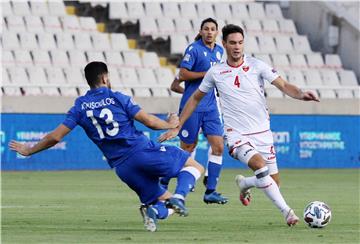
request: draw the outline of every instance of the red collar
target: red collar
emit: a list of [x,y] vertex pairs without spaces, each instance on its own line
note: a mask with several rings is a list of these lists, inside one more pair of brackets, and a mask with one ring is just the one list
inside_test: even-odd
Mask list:
[[238,68],[244,64],[244,58],[242,62],[243,63],[241,63],[237,66],[230,65],[228,62],[229,61],[226,61],[228,66],[232,67],[233,68]]

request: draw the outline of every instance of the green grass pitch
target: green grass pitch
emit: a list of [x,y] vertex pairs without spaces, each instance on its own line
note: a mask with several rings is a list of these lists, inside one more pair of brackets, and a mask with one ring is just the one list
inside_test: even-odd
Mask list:
[[[187,217],[171,216],[168,220],[160,221],[158,231],[154,233],[145,232],[138,209],[139,205],[136,195],[121,182],[112,171],[72,171],[50,172],[2,172],[2,243],[171,243],[307,243],[360,243],[359,232],[359,169],[333,170],[281,170],[281,190],[287,201],[301,217],[306,203],[315,200],[325,201],[332,209],[332,220],[325,229],[312,229],[306,226],[302,220],[296,227],[288,227],[280,214],[259,189],[253,190],[253,201],[249,207],[242,206],[238,199],[238,190],[234,182],[235,175],[239,173],[251,175],[249,170],[227,169],[222,172],[218,190],[231,199],[227,205],[207,205],[201,201],[205,187],[199,182],[195,192],[188,195],[187,204],[191,214]],[[174,189],[174,181],[169,189]]]

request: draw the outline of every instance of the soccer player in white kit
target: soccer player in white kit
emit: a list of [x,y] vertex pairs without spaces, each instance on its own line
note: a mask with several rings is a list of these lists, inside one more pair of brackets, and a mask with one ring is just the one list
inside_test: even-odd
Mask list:
[[275,70],[260,60],[243,54],[244,42],[244,35],[241,27],[229,24],[223,28],[223,44],[227,54],[227,60],[210,68],[199,87],[188,101],[181,114],[179,127],[169,130],[160,136],[159,141],[167,140],[176,136],[180,130],[182,125],[192,113],[205,94],[216,87],[219,93],[220,102],[224,121],[225,140],[232,157],[248,165],[254,172],[255,176],[251,177],[237,176],[236,181],[240,189],[240,200],[246,207],[250,202],[250,188],[255,187],[261,189],[280,211],[283,215],[287,224],[291,226],[296,225],[299,219],[287,204],[279,190],[279,175],[277,167],[269,116],[264,93],[264,80],[268,81],[288,96],[305,101],[319,101],[316,95],[310,91],[305,92],[281,78]]

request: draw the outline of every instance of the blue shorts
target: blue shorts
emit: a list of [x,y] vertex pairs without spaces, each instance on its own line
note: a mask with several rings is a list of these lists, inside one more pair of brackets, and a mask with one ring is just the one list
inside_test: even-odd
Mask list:
[[187,144],[192,144],[196,142],[198,137],[199,130],[201,128],[204,135],[206,136],[210,135],[223,136],[223,125],[219,113],[217,109],[206,112],[194,112],[188,119],[184,124],[179,134],[180,140]]
[[150,142],[147,147],[136,152],[123,162],[115,167],[115,171],[119,178],[133,190],[136,192],[141,202],[145,204],[150,204],[156,201],[160,196],[164,194],[166,190],[159,185],[159,177],[176,177],[179,172],[183,167],[190,155],[190,154],[177,147],[160,144],[154,142]]

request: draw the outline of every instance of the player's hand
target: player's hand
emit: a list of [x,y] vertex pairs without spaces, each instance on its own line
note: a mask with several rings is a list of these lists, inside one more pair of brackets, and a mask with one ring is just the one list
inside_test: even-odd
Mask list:
[[9,144],[9,148],[14,151],[15,151],[20,154],[24,156],[29,156],[30,154],[30,147],[28,145],[12,140]]
[[179,124],[179,118],[177,114],[175,113],[169,113],[167,118],[167,122],[171,125],[171,128],[176,128]]
[[303,92],[302,96],[302,100],[307,101],[315,101],[320,102],[319,98],[311,91],[305,91],[307,92]]
[[158,139],[159,142],[163,142],[167,140],[169,140],[176,137],[178,135],[180,128],[178,127],[176,128],[170,129],[159,136]]

